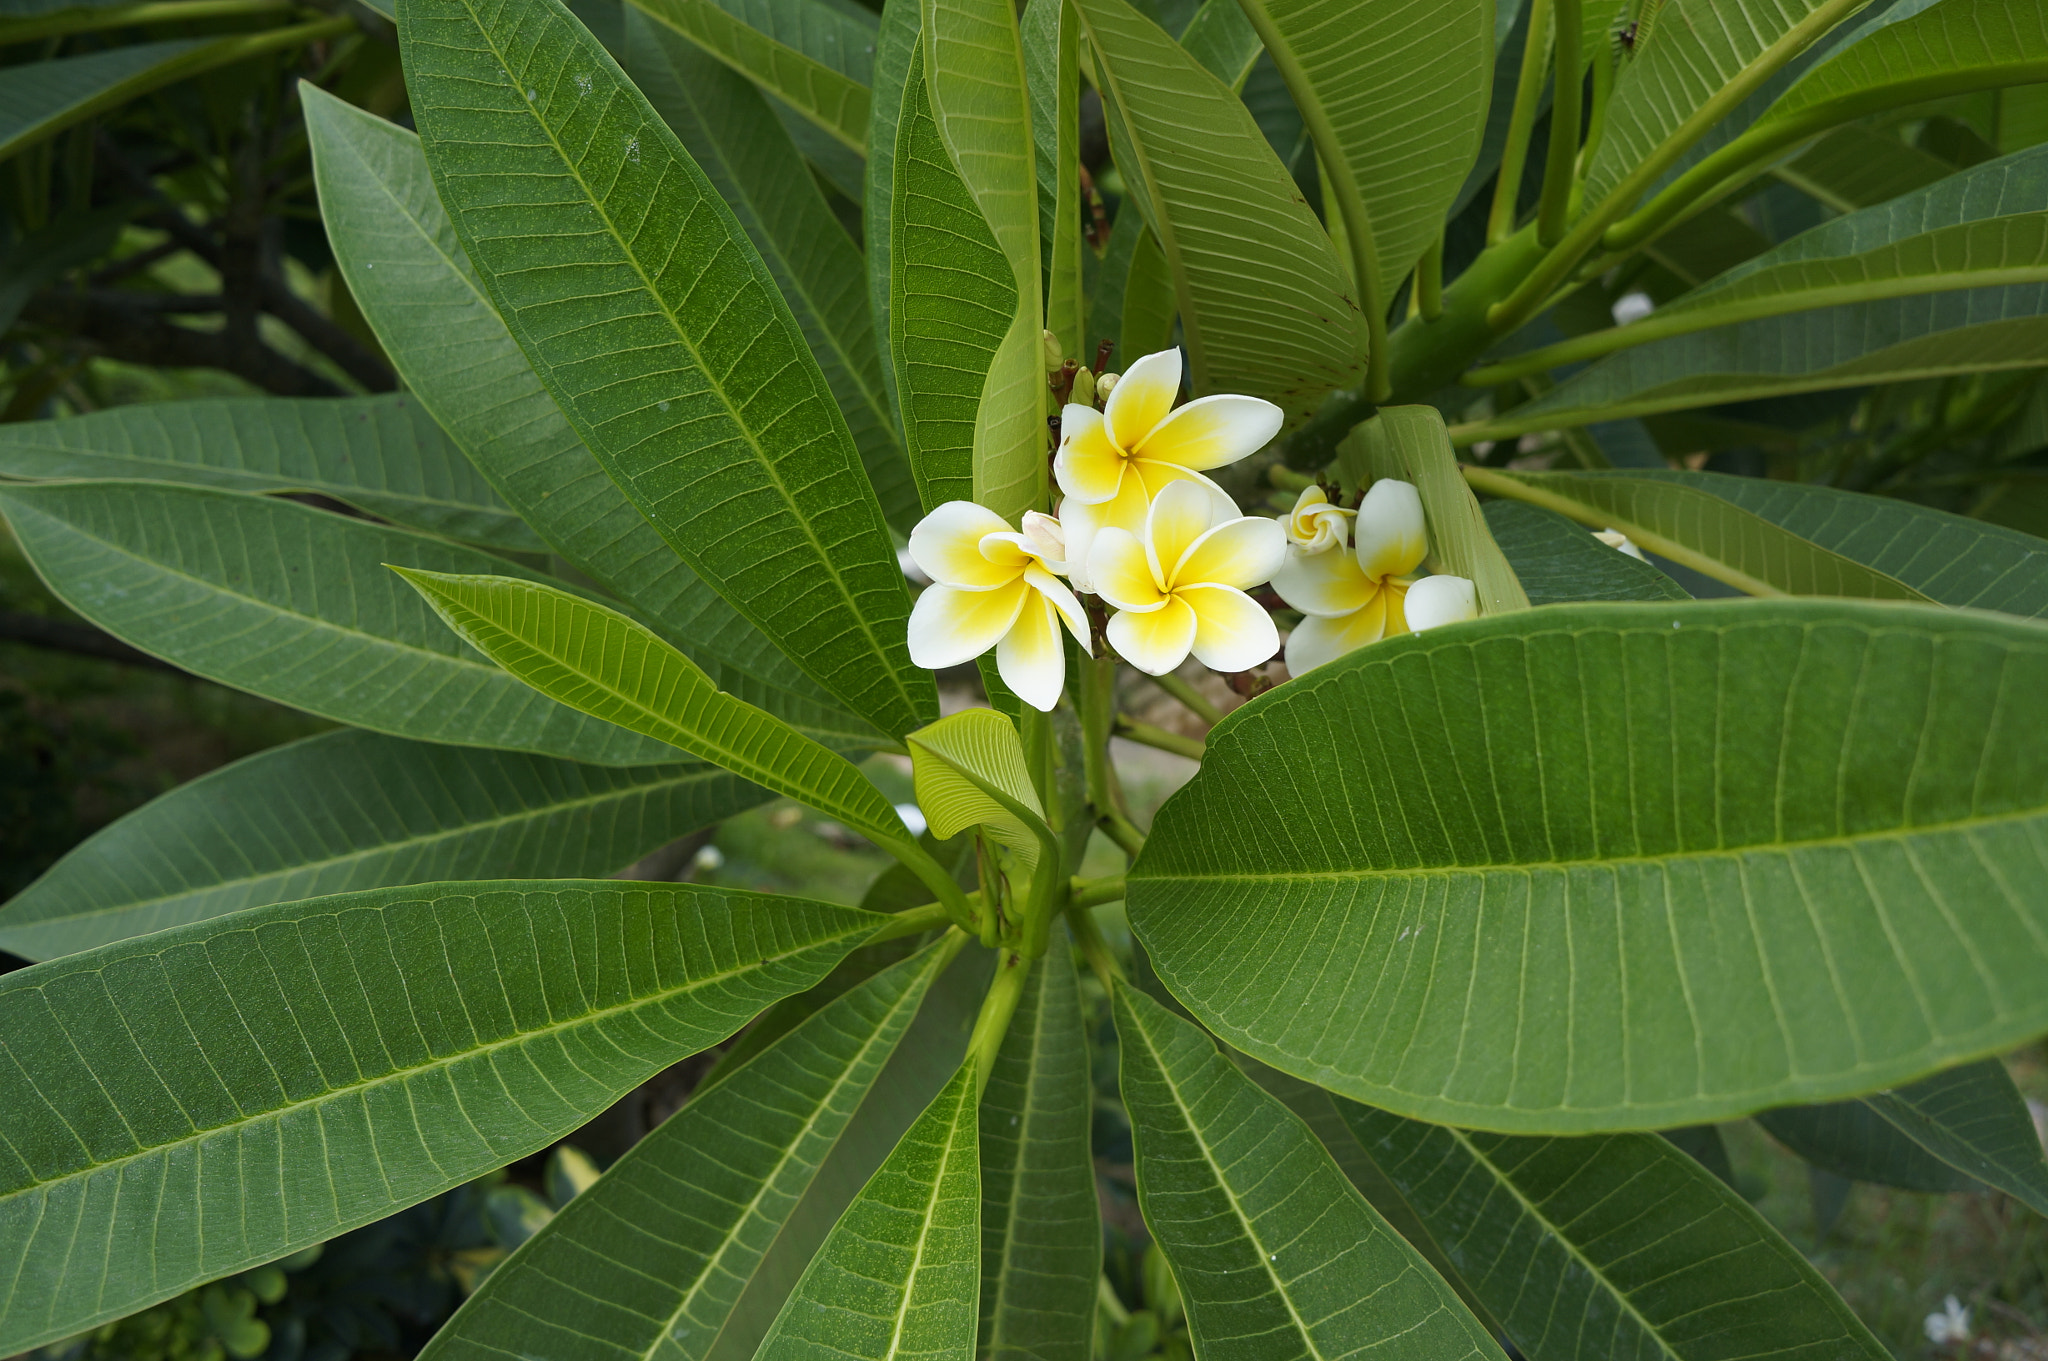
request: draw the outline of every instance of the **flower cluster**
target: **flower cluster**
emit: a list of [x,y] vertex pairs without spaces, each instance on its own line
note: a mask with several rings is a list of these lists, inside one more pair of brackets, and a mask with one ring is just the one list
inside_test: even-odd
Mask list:
[[1268,610],[1249,593],[1267,584],[1304,618],[1287,640],[1286,666],[1297,675],[1371,641],[1476,615],[1474,583],[1451,575],[1409,580],[1427,554],[1421,501],[1409,483],[1382,478],[1354,512],[1332,503],[1319,487],[1308,488],[1284,520],[1246,515],[1206,473],[1254,453],[1275,438],[1284,420],[1279,408],[1258,398],[1222,393],[1174,406],[1183,372],[1178,350],[1143,356],[1123,376],[1103,375],[1104,406],[1065,405],[1053,471],[1062,496],[1058,518],[1029,512],[1018,530],[973,502],[951,502],[932,510],[910,535],[910,556],[933,583],[918,597],[908,631],[915,664],[938,670],[996,650],[999,674],[1019,697],[1043,711],[1054,707],[1065,683],[1061,622],[1091,656],[1094,639],[1079,594],[1097,597],[1110,611],[1105,639],[1122,659],[1153,676],[1172,672],[1190,655],[1215,671],[1239,672],[1261,665],[1281,649],[1280,635]]

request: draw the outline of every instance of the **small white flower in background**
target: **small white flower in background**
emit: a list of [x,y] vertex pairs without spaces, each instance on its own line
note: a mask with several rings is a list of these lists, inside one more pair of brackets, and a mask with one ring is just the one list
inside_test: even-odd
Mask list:
[[714,872],[725,864],[725,856],[715,844],[706,844],[698,849],[692,858],[692,866],[695,871],[702,873]]
[[1602,543],[1640,561],[1647,561],[1641,549],[1623,533],[1610,527],[1597,532],[1593,536]]
[[1290,634],[1286,652],[1287,670],[1298,676],[1366,644],[1402,633],[1477,616],[1476,589],[1469,579],[1436,575],[1413,583],[1403,579],[1418,568],[1426,554],[1424,516],[1419,494],[1411,483],[1385,477],[1373,483],[1358,510],[1354,527],[1354,553],[1308,553],[1292,548],[1271,582],[1284,601],[1307,616]]
[[1269,614],[1244,592],[1270,579],[1287,552],[1284,531],[1273,519],[1219,513],[1206,488],[1190,481],[1165,485],[1150,505],[1139,536],[1115,526],[1102,528],[1094,539],[1089,566],[1098,593],[1118,611],[1109,621],[1106,637],[1124,659],[1148,674],[1161,675],[1176,669],[1191,652],[1206,666],[1223,673],[1247,670],[1272,658],[1280,643]]
[[1320,486],[1311,486],[1302,490],[1284,524],[1289,544],[1304,554],[1317,554],[1346,546],[1351,518],[1357,513],[1331,503]]
[[1109,526],[1137,534],[1152,501],[1167,485],[1190,480],[1210,492],[1219,519],[1238,513],[1233,502],[1203,473],[1236,462],[1263,447],[1279,432],[1285,416],[1278,406],[1254,397],[1223,393],[1201,398],[1174,409],[1183,371],[1180,351],[1170,350],[1141,357],[1109,385],[1104,411],[1073,403],[1062,408],[1061,441],[1053,469],[1064,498],[1060,511],[1077,587],[1089,591],[1090,548],[1098,531]]
[[1924,1329],[1929,1340],[1937,1345],[1968,1342],[1972,1337],[1970,1322],[1970,1310],[1962,1306],[1954,1294],[1946,1296],[1944,1311],[1927,1315],[1924,1320]]
[[914,801],[892,805],[895,812],[913,836],[921,836],[928,828],[928,822],[920,807]]
[[1616,325],[1624,327],[1646,318],[1655,311],[1655,303],[1648,294],[1640,291],[1632,291],[1623,295],[1612,304],[1610,311]]
[[937,507],[912,530],[908,549],[919,568],[935,582],[918,596],[908,626],[910,658],[919,666],[936,670],[969,661],[995,646],[1000,676],[1021,699],[1048,713],[1057,702],[1065,684],[1065,655],[1058,636],[1060,619],[1086,650],[1092,650],[1086,617],[1074,593],[1054,574],[1065,562],[1047,554],[1065,551],[1057,523],[1042,515],[1026,514],[1024,531],[1014,530],[996,514],[972,502],[952,501]]

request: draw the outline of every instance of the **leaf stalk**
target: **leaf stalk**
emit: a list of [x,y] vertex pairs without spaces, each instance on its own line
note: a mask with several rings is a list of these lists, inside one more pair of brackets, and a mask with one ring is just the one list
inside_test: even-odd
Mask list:
[[968,1043],[968,1055],[976,1065],[977,1095],[984,1092],[1009,1025],[1018,1005],[1032,965],[1031,958],[1019,952],[1005,949],[1000,955],[995,976],[986,995]]
[[1572,207],[1582,108],[1582,0],[1555,0],[1554,90],[1543,186],[1538,211],[1538,241],[1547,247],[1557,244],[1564,234]]

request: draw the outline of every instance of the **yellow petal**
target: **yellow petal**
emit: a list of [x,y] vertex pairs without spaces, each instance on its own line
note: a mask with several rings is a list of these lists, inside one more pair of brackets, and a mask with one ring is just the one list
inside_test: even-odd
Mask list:
[[1171,583],[1174,570],[1190,547],[1210,529],[1213,523],[1214,504],[1204,486],[1192,481],[1175,481],[1162,489],[1154,499],[1148,513],[1143,537],[1153,574],[1163,588]]
[[1361,646],[1378,641],[1385,635],[1387,619],[1387,596],[1378,594],[1368,607],[1338,618],[1308,617],[1291,632],[1286,645],[1285,664],[1292,675],[1298,676],[1329,662]]
[[950,501],[939,506],[921,520],[910,535],[909,549],[914,562],[935,582],[961,590],[985,592],[1017,580],[1020,569],[991,563],[981,550],[981,540],[989,534],[1009,531],[1009,526],[993,512],[970,501]]
[[1069,405],[1062,409],[1061,442],[1054,464],[1055,479],[1066,496],[1080,502],[1095,503],[1115,497],[1122,483],[1128,460],[1112,441],[1102,414],[1087,406]]
[[1426,554],[1423,508],[1415,486],[1403,481],[1383,478],[1372,484],[1359,509],[1354,527],[1357,560],[1367,575],[1376,581],[1413,572]]
[[1335,551],[1310,556],[1292,549],[1270,579],[1275,590],[1287,604],[1307,615],[1334,618],[1347,616],[1369,604],[1382,588],[1367,577],[1352,555]]
[[1063,689],[1066,671],[1064,650],[1061,645],[1053,607],[1043,595],[1032,594],[1011,628],[1003,635],[997,650],[998,671],[1005,683],[1025,702],[1044,713],[1055,707]]
[[978,545],[979,550],[985,559],[994,565],[1015,573],[1022,573],[1027,567],[1037,564],[1039,560],[1030,541],[1022,533],[1006,530],[983,535]]
[[934,671],[971,660],[995,645],[1011,628],[1026,602],[1038,598],[1019,576],[1007,587],[988,590],[962,591],[943,585],[928,586],[918,597],[908,625],[909,651],[914,664]]
[[1191,649],[1198,660],[1213,670],[1225,673],[1243,671],[1266,662],[1280,649],[1278,632],[1267,612],[1241,591],[1227,586],[1203,586],[1175,592],[1194,610],[1198,623]]
[[1140,477],[1126,477],[1116,497],[1107,502],[1091,504],[1068,498],[1059,505],[1060,521],[1066,537],[1067,573],[1077,590],[1093,593],[1095,589],[1087,567],[1095,536],[1104,528],[1118,528],[1135,535],[1142,532],[1150,501]]
[[1167,598],[1152,572],[1145,549],[1135,536],[1119,528],[1104,528],[1095,537],[1090,553],[1089,574],[1095,592],[1117,609],[1140,612],[1156,611],[1163,606]]
[[1027,584],[1044,596],[1065,622],[1069,630],[1084,649],[1092,655],[1091,632],[1086,614],[1072,590],[1044,567],[1035,566],[1026,570],[1024,578]]
[[1344,546],[1347,541],[1351,512],[1331,504],[1321,487],[1312,485],[1301,492],[1285,526],[1289,542],[1309,553],[1319,553]]
[[1215,584],[1245,591],[1270,580],[1288,555],[1285,533],[1278,522],[1260,517],[1240,517],[1215,526],[1190,546],[1170,576],[1170,584],[1180,587]]
[[1130,452],[1168,415],[1179,390],[1182,374],[1182,358],[1177,348],[1141,357],[1125,371],[1113,389],[1105,407],[1104,415],[1111,437],[1118,448]]
[[1433,575],[1415,582],[1408,588],[1403,607],[1403,613],[1408,629],[1417,632],[1433,627],[1477,618],[1476,587],[1470,579],[1452,575]]
[[1159,609],[1148,613],[1120,612],[1110,618],[1106,636],[1116,652],[1134,667],[1151,675],[1162,675],[1175,669],[1184,661],[1193,645],[1197,628],[1197,619],[1193,608],[1177,597],[1168,597]]
[[1136,456],[1200,471],[1232,464],[1262,448],[1276,436],[1285,418],[1281,408],[1250,395],[1218,394],[1195,400],[1168,414],[1131,452]]

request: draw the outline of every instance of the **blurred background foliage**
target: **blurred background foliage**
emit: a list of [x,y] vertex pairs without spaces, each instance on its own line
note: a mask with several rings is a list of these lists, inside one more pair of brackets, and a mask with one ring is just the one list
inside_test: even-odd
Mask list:
[[[391,390],[396,380],[336,270],[320,221],[295,89],[302,78],[396,122],[409,123],[394,30],[382,0],[8,0],[0,9],[0,422],[37,420],[137,402],[262,393],[303,396]],[[563,1146],[282,1262],[215,1283],[47,1351],[66,1358],[331,1360],[409,1356],[498,1261],[686,1097],[719,1056],[712,1052],[660,1076]],[[89,627],[45,592],[0,527],[0,899],[18,890],[90,832],[167,789],[244,755],[318,730],[319,721],[181,674]],[[1472,451],[1483,462],[1521,467],[1685,466],[1893,495],[2048,536],[2048,378],[2036,367],[1976,377],[1843,390],[1540,435]],[[1898,1355],[2048,1361],[2048,1223],[1999,1193],[1928,1195],[1844,1182],[1813,1169],[1748,1121],[1722,1128],[1723,1174],[1815,1260]],[[2036,85],[1875,116],[1837,132],[1653,248],[1645,261],[1582,288],[1536,345],[1639,314],[1816,223],[2048,138],[2048,88]],[[1143,1237],[1105,999],[1084,973],[1095,1006],[1096,1154],[1109,1250],[1097,1356],[1117,1361],[1192,1356],[1170,1275]],[[660,851],[621,873],[860,901],[889,861],[854,835],[784,800]],[[1315,158],[1282,82],[1262,58],[1243,95],[1312,205],[1319,200]],[[1133,803],[1146,815],[1191,773],[1191,764],[1152,748],[1129,747]],[[1092,92],[1083,100],[1084,153],[1109,231],[1122,195]],[[850,234],[859,234],[858,183],[833,147],[805,135],[818,180]],[[1444,396],[1452,421],[1502,413],[1537,394],[1530,381]],[[1449,233],[1450,269],[1479,249],[1489,200],[1487,170]],[[1972,1337],[1935,1344],[1922,1324],[1952,1294],[1973,1313]],[[2039,1119],[2048,1118],[2048,1054],[2010,1056]],[[1187,722],[1184,708],[1151,692],[1127,695],[1124,710],[1162,727]],[[621,40],[617,0],[575,0],[571,7],[609,44]],[[1194,15],[1193,0],[1150,0],[1152,17],[1177,34]],[[894,798],[910,798],[908,774],[880,756],[874,771]],[[1510,75],[1520,51],[1512,34],[1500,57]],[[963,673],[950,702],[978,699]],[[1128,958],[1129,932],[1110,932]]]

